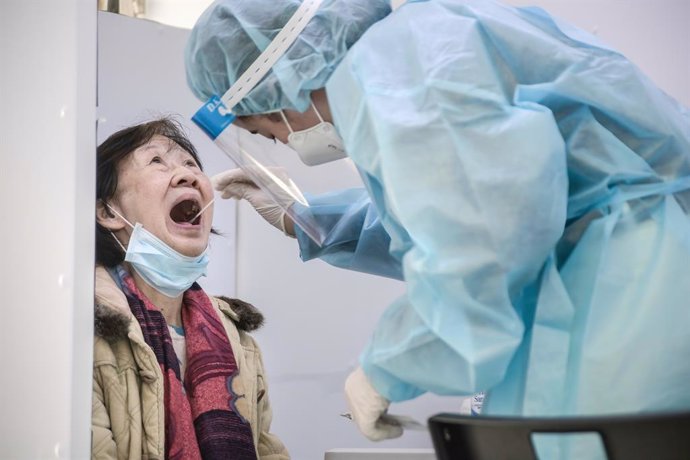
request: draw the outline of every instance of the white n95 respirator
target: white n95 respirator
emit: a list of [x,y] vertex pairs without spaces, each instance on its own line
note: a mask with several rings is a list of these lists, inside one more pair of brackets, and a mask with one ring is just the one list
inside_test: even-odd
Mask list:
[[320,121],[317,125],[307,129],[294,132],[282,110],[280,113],[290,132],[288,136],[288,144],[292,149],[296,151],[303,163],[309,166],[314,166],[345,158],[347,157],[342,140],[335,128],[330,122],[325,122],[312,102],[312,106]]

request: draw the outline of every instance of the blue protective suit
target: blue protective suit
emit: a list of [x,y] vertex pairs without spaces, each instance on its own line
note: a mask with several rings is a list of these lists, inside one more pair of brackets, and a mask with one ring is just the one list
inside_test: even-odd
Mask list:
[[486,1],[410,1],[372,26],[349,51],[325,85],[331,110],[350,157],[359,168],[368,192],[354,190],[311,198],[312,212],[323,213],[332,233],[322,249],[298,231],[302,259],[318,257],[338,266],[405,279],[407,290],[382,316],[360,363],[378,391],[393,401],[407,400],[427,391],[454,396],[489,389],[483,411],[490,414],[560,415],[690,409],[690,303],[690,282],[686,281],[690,257],[690,113],[657,88],[630,62],[589,35],[554,20],[538,9],[514,9]]

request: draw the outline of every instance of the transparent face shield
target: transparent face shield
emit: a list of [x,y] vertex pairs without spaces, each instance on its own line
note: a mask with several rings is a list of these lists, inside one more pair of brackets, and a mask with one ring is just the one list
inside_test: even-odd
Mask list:
[[306,165],[296,151],[278,141],[274,141],[257,134],[253,134],[231,123],[235,118],[230,114],[220,114],[217,107],[210,111],[212,106],[208,104],[194,116],[194,121],[211,136],[215,144],[232,162],[229,167],[240,167],[251,181],[268,195],[306,235],[318,245],[323,245],[330,231],[309,204],[309,197],[348,187],[361,186],[361,181],[355,167],[349,159],[322,164],[315,167]]
[[[213,96],[191,119],[206,132],[223,153],[227,156],[292,219],[293,223],[297,226],[317,244],[322,246],[328,235],[328,229],[320,223],[308,200],[309,194],[303,192],[295,183],[305,184],[309,192],[317,194],[332,190],[361,184],[355,169],[349,160],[323,164],[307,172],[308,167],[300,161],[300,156],[305,163],[313,165],[320,164],[320,159],[334,160],[345,156],[342,144],[338,145],[333,126],[323,121],[311,129],[292,133],[287,140],[296,151],[278,142],[274,142],[258,135],[254,135],[234,125],[235,116],[231,110],[270,70],[278,59],[282,56],[317,11],[322,0],[304,0],[293,15],[269,45],[223,96]],[[336,153],[323,155],[323,145]],[[337,171],[328,171],[332,168],[345,168]],[[322,178],[329,178],[325,184]]]

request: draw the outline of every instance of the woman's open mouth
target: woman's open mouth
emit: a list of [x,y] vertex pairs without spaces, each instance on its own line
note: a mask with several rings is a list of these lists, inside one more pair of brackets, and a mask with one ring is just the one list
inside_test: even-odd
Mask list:
[[202,210],[197,200],[189,199],[180,202],[173,207],[170,213],[170,217],[175,223],[182,224],[199,225],[201,220],[199,213]]

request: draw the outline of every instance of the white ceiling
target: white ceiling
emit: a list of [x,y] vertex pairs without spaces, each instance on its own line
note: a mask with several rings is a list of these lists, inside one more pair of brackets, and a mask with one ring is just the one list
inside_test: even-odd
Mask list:
[[199,16],[212,2],[212,0],[146,0],[146,12],[144,17],[158,22],[182,28],[191,29]]

